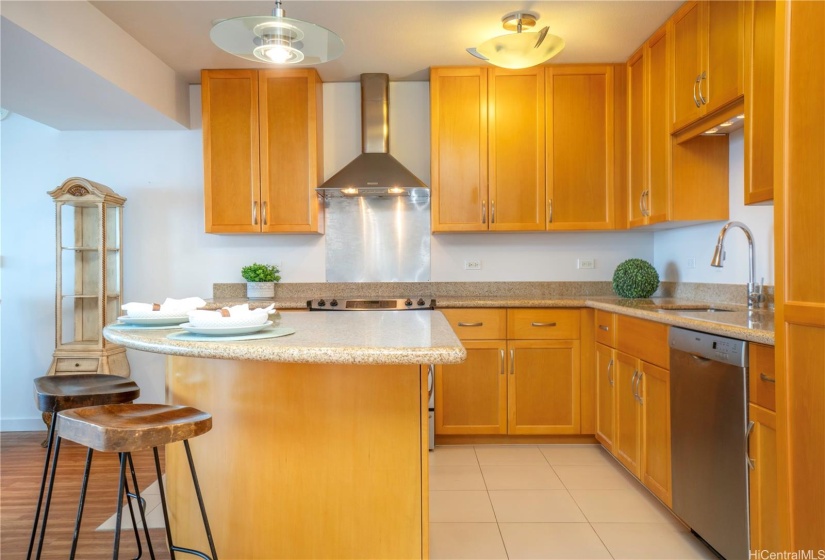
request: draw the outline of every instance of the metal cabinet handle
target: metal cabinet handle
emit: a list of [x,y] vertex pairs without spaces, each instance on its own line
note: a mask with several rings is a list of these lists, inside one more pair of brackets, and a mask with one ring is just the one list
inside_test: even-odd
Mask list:
[[500,373],[502,376],[505,372],[505,368],[504,366],[505,360],[505,351],[502,349],[500,349]]
[[614,382],[612,374],[612,370],[613,364],[614,363],[613,359],[610,359],[610,360],[607,367],[607,378],[611,387],[614,386]]
[[643,403],[643,398],[641,394],[640,393],[640,384],[641,384],[644,373],[643,371],[640,371],[636,383],[636,396],[639,403],[641,406]]
[[515,357],[514,353],[514,349],[510,349],[510,373],[512,376],[515,372],[514,371]]
[[601,330],[605,331],[609,331],[609,327],[606,325],[600,325],[597,327]]
[[650,216],[650,212],[649,197],[650,193],[649,189],[645,189],[642,194],[642,210],[643,216],[647,217]]
[[642,217],[646,216],[644,205],[644,201],[645,191],[641,191],[643,192],[640,194],[639,203],[639,207]]
[[258,205],[257,201],[253,201],[252,213],[252,217],[253,225],[258,225]]
[[495,200],[491,201],[491,223],[496,223],[496,219]]
[[553,219],[553,203],[552,199],[548,199],[548,223],[552,223]]
[[697,75],[697,76],[694,83],[693,90],[693,97],[695,104],[697,108],[701,107],[701,103],[697,97],[697,85],[699,84],[700,80],[700,75]]
[[558,324],[555,322],[533,322],[532,321],[531,326],[536,327],[554,327]]
[[760,379],[765,382],[771,383],[775,383],[777,379],[768,376],[764,373],[760,373]]
[[475,322],[471,323],[467,322],[460,322],[459,321],[458,326],[463,327],[479,327],[483,326],[483,322]]
[[704,70],[700,76],[700,80],[698,83],[699,99],[701,100],[702,104],[707,104],[709,100],[705,98],[702,92],[702,81],[706,79],[707,78],[707,74]]
[[749,438],[755,424],[755,421],[749,421],[746,431],[745,435],[746,449],[746,464],[751,470],[755,470],[755,462],[751,458],[749,454]]
[[638,370],[634,370],[634,373],[631,379],[631,391],[634,398],[634,400],[638,400],[638,398],[636,392],[636,379],[639,373]]
[[482,212],[482,218],[481,222],[482,224],[486,224],[487,223],[486,214],[486,200],[482,200],[482,209],[481,214]]
[[267,212],[267,201],[263,201],[262,204],[262,219],[263,225],[268,225]]

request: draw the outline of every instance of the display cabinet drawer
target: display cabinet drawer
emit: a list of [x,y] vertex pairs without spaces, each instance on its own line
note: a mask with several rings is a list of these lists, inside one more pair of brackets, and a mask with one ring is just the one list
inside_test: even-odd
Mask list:
[[580,311],[576,309],[509,309],[508,314],[508,323],[507,327],[508,339],[517,340],[542,340],[553,339],[576,340],[580,338]]
[[613,313],[599,310],[595,310],[595,334],[596,342],[600,343],[612,348],[616,348],[616,315]]
[[483,308],[479,309],[469,308],[456,308],[452,309],[439,309],[445,316],[460,340],[487,340],[504,339],[506,335],[506,310]]
[[97,372],[99,364],[99,359],[95,358],[60,358],[56,360],[56,373],[81,372]]
[[775,411],[775,390],[776,380],[774,359],[775,355],[774,347],[755,343],[750,343],[749,348],[749,398],[750,402],[757,404],[771,411]]

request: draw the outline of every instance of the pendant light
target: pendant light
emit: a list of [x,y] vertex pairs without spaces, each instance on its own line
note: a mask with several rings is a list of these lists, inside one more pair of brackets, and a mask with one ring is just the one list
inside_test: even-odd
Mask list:
[[311,65],[326,62],[340,57],[344,50],[344,44],[341,38],[333,32],[323,27],[302,20],[287,18],[280,0],[276,0],[271,16],[246,16],[231,18],[219,21],[212,26],[210,37],[213,43],[226,52],[253,62],[262,62],[272,64],[294,64]]
[[548,60],[560,52],[565,46],[564,40],[556,35],[549,34],[549,27],[545,27],[537,32],[523,31],[534,27],[538,19],[538,14],[531,12],[512,12],[505,15],[502,19],[503,29],[516,32],[494,37],[485,41],[476,47],[466,49],[469,53],[496,66],[513,69],[526,68],[540,64]]

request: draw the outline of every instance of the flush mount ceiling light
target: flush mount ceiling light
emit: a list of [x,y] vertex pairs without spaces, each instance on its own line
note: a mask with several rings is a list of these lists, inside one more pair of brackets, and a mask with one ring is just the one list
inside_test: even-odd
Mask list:
[[556,55],[564,48],[564,40],[555,35],[549,34],[549,27],[546,26],[537,32],[523,31],[534,27],[538,19],[538,14],[531,12],[512,12],[501,18],[504,29],[515,32],[494,37],[485,41],[476,47],[466,49],[469,53],[496,66],[513,69],[527,68],[544,62]]
[[286,18],[280,0],[276,0],[271,16],[246,16],[227,19],[216,22],[211,29],[210,37],[214,44],[226,52],[253,62],[263,62],[273,64],[294,64],[313,65],[336,59],[343,53],[344,45],[340,37],[326,28],[297,19]]

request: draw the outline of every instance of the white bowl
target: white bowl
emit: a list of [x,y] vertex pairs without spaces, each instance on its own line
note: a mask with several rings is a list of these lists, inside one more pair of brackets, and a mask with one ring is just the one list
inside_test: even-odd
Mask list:
[[199,328],[203,327],[212,328],[249,327],[266,324],[268,318],[268,314],[262,310],[257,311],[234,316],[224,317],[215,311],[209,311],[200,310],[188,313],[189,322],[190,326]]

